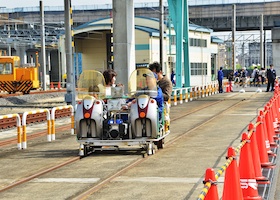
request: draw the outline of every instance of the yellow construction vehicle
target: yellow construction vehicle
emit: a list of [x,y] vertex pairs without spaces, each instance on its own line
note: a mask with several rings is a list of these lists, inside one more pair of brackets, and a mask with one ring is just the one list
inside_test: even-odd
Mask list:
[[38,89],[40,87],[38,73],[38,66],[39,68],[38,59],[38,53],[36,53],[36,60],[35,64],[25,64],[21,66],[20,65],[20,58],[17,56],[0,56],[0,89],[1,91],[5,91],[9,93],[22,92],[23,94],[27,94],[32,90]]

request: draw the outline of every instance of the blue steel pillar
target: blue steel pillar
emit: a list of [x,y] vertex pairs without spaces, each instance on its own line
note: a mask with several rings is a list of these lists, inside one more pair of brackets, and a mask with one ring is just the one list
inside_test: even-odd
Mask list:
[[168,0],[169,9],[169,13],[171,17],[175,30],[176,34],[176,86],[178,87],[182,87],[182,81],[184,78],[184,86],[189,88],[190,84],[190,74],[189,53],[189,35],[188,37],[189,26],[188,7],[187,0]]

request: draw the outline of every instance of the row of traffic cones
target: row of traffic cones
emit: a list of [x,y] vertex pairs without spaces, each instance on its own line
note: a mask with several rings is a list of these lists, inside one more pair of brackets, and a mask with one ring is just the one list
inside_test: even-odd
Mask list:
[[228,93],[229,92],[233,92],[232,82],[230,81],[229,80],[226,84],[226,92]]
[[[276,85],[274,95],[268,103],[264,106],[264,110],[259,112],[255,125],[251,123],[248,126],[248,133],[243,133],[242,136],[240,152],[239,163],[237,163],[236,154],[237,150],[232,147],[228,147],[227,159],[232,159],[226,170],[225,175],[222,200],[261,200],[262,198],[258,193],[258,184],[270,184],[269,178],[264,176],[262,173],[263,169],[272,169],[276,167],[274,163],[270,161],[269,157],[274,157],[277,155],[271,150],[277,148],[278,148],[277,140],[278,140],[280,112],[280,93],[278,85]],[[211,184],[211,186],[205,198],[207,200],[218,200],[217,184]],[[211,179],[211,183],[216,182],[216,177],[212,168],[207,169],[204,182],[207,183]]]
[[[54,84],[52,81],[50,84],[50,89],[55,89]],[[58,89],[60,90],[61,88],[61,83],[59,82],[58,81],[57,88]]]

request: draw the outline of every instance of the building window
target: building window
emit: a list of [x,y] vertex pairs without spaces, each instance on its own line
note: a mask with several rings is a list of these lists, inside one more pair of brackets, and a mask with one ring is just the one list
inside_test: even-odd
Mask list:
[[207,47],[207,40],[203,39],[190,38],[189,40],[190,46],[197,47]]
[[191,75],[207,75],[207,63],[191,63]]
[[171,35],[170,40],[170,44],[172,45],[176,45],[176,36],[175,35]]

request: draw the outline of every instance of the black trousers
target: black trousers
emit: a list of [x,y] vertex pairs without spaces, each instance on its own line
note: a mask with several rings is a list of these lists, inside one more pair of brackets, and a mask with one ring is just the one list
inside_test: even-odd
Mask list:
[[[268,79],[267,88],[266,92],[267,90],[267,93],[270,89],[270,91],[274,91],[274,85],[275,79]],[[271,90],[270,88],[271,86]]]
[[222,93],[223,91],[223,86],[222,82],[224,82],[222,80],[218,80],[219,86],[219,93]]

